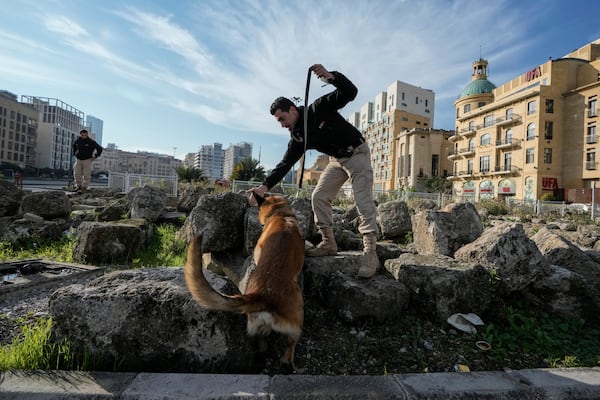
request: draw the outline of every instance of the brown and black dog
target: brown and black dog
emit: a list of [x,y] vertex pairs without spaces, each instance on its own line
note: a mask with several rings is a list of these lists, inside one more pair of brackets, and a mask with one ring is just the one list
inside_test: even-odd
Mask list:
[[246,277],[247,280],[241,294],[230,296],[217,292],[207,281],[202,270],[202,260],[201,237],[196,237],[190,242],[185,269],[185,278],[187,286],[195,300],[203,307],[208,309],[243,313],[247,315],[247,334],[258,337],[262,352],[266,350],[266,338],[272,330],[287,336],[287,348],[281,360],[287,367],[295,369],[294,360],[295,347],[301,335],[304,317],[304,306],[302,290],[298,281],[304,262],[304,238],[294,212],[285,198],[281,196],[270,196],[263,199],[256,196],[259,204],[259,221],[263,226],[263,230],[254,249],[253,256],[255,267]]

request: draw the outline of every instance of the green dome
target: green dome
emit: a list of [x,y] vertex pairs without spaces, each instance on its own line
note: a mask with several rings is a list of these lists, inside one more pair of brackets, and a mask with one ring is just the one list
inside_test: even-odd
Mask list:
[[460,95],[459,98],[465,97],[467,96],[480,94],[487,93],[491,93],[496,87],[495,85],[486,79],[480,79],[470,82]]

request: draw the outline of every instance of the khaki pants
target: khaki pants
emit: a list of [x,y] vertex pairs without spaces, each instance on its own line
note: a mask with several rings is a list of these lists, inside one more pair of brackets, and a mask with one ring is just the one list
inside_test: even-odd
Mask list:
[[317,185],[312,194],[312,206],[316,225],[318,229],[332,227],[333,219],[331,202],[335,199],[340,189],[346,180],[350,179],[356,205],[360,218],[359,233],[364,234],[378,231],[376,219],[376,207],[372,196],[373,174],[370,156],[370,152],[367,142],[355,148],[353,155],[348,158],[332,158],[322,174]]
[[89,158],[91,159],[81,160],[77,159],[74,168],[74,177],[77,187],[81,189],[85,189],[89,186],[91,178],[91,166],[93,159]]

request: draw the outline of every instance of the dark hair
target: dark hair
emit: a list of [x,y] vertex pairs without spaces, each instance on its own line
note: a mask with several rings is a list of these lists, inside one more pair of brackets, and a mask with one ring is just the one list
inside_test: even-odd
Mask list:
[[85,133],[87,134],[89,132],[85,129],[82,129],[80,132],[80,134]]
[[273,102],[270,108],[270,112],[273,116],[277,110],[277,109],[281,109],[282,112],[288,112],[291,106],[292,106],[296,107],[294,103],[289,99],[284,97],[277,97]]

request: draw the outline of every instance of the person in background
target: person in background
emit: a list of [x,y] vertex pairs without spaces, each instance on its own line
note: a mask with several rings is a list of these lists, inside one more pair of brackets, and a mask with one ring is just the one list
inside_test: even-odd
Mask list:
[[[247,190],[251,205],[256,205],[254,194],[261,196],[280,181],[308,149],[315,149],[330,156],[330,161],[321,176],[312,194],[311,200],[315,223],[323,239],[315,248],[306,251],[306,256],[325,256],[337,254],[337,246],[334,237],[332,203],[345,181],[350,180],[354,194],[354,198],[360,219],[359,231],[363,236],[363,260],[357,276],[364,278],[369,278],[375,275],[380,268],[380,263],[376,251],[376,243],[378,227],[376,221],[376,206],[372,195],[373,175],[369,148],[360,132],[337,112],[355,98],[358,91],[355,85],[341,73],[336,71],[328,71],[322,64],[316,64],[311,67],[313,73],[334,86],[335,90],[317,99],[305,110],[303,106],[297,107],[289,98],[281,97],[275,99],[270,108],[270,112],[281,125],[289,130],[291,136],[287,150],[282,159],[260,186]],[[308,112],[306,145],[304,141],[304,112]]]
[[90,138],[86,129],[82,129],[80,132],[80,137],[72,144],[73,154],[76,158],[76,162],[74,166],[74,176],[77,188],[77,191],[83,191],[88,188],[91,180],[91,165],[93,161],[101,155],[103,149],[97,142]]

